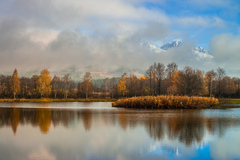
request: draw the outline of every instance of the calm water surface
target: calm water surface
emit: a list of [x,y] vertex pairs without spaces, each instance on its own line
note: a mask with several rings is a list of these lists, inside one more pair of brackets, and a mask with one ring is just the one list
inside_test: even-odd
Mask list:
[[208,110],[137,110],[112,108],[110,102],[68,102],[66,103],[0,103],[0,160],[54,160],[117,159],[240,159],[240,109]]

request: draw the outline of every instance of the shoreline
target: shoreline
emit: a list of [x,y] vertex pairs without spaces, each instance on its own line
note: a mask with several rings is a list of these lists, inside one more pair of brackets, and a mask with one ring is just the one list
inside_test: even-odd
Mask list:
[[[46,98],[30,99],[26,99],[22,98],[20,99],[0,99],[0,103],[25,103],[23,102],[30,103],[43,103],[60,102],[112,102],[112,107],[121,108],[126,108],[124,107],[120,107],[114,106],[114,103],[119,99],[108,99],[110,98],[105,99],[101,98],[101,99],[96,98],[80,99],[71,99],[73,98],[67,99],[60,99]],[[233,99],[227,98],[220,98],[219,101],[219,103],[212,106],[200,108],[195,108],[198,109],[225,109],[236,108],[240,108],[240,99],[232,98]],[[183,108],[177,108],[180,109],[185,109]],[[151,108],[146,108],[149,109],[153,109]],[[139,109],[141,108],[137,108],[135,109]],[[172,108],[167,108],[170,109]],[[173,107],[172,109],[174,109]],[[192,109],[194,109],[193,107]]]
[[38,99],[0,99],[0,103],[6,102],[7,103],[22,102],[33,102],[37,103],[50,102],[114,102],[117,100],[115,99],[99,99],[95,98],[91,99],[92,98],[86,99],[60,99],[44,98],[40,98]]

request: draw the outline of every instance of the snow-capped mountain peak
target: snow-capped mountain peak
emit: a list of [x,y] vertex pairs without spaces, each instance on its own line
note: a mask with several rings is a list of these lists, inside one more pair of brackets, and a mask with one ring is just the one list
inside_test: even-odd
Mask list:
[[180,46],[182,42],[180,41],[173,41],[172,43],[168,43],[162,46],[161,49],[166,50],[170,49],[171,48]]
[[[166,53],[168,49],[178,47],[180,47],[182,43],[182,41],[173,41],[172,43],[168,43],[160,47],[158,47],[148,42],[142,41],[140,43],[142,47],[144,47],[153,53]],[[205,48],[201,47],[196,47],[192,48],[192,54],[197,56],[198,58],[199,59],[212,58],[214,57],[210,54],[209,53]]]
[[202,47],[194,47],[192,51],[195,55],[196,54],[201,58],[212,58],[214,57],[210,54],[209,53],[207,50]]
[[[192,53],[196,55],[197,55],[198,58],[203,59],[208,58],[212,58],[214,57],[210,54],[209,53],[205,48],[201,47],[195,47],[192,49]],[[171,48],[177,47],[181,46],[182,42],[180,41],[173,41],[172,43],[168,43],[162,46],[161,49],[165,50],[165,51]]]
[[150,42],[145,42],[143,40],[140,44],[144,47],[145,47],[151,51],[151,52],[155,53],[166,52],[166,51],[156,46],[149,43]]

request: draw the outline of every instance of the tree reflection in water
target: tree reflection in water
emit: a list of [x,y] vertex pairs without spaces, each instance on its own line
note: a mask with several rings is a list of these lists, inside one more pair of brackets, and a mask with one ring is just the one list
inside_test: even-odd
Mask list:
[[202,115],[202,110],[166,110],[162,111],[156,110],[123,110],[119,109],[106,111],[105,110],[99,111],[87,109],[49,109],[46,103],[44,108],[37,108],[33,109],[27,108],[0,108],[0,127],[7,126],[12,128],[14,134],[17,134],[17,129],[19,124],[24,125],[30,124],[34,127],[39,127],[42,134],[48,134],[52,124],[53,127],[62,126],[68,128],[69,125],[73,124],[75,119],[76,120],[83,123],[84,131],[90,131],[93,126],[93,122],[101,122],[101,125],[115,126],[117,122],[123,130],[134,129],[143,125],[149,135],[149,136],[155,140],[161,140],[166,137],[170,140],[177,140],[189,146],[195,143],[200,143],[203,139],[205,132],[206,131],[212,134],[219,134],[221,137],[230,126],[240,126],[240,118],[222,117],[209,117]]
[[47,108],[41,108],[37,111],[36,115],[38,122],[39,127],[42,133],[46,134],[46,132],[47,134],[51,125],[51,110]]
[[82,110],[80,117],[82,118],[84,127],[86,131],[89,131],[91,129],[92,125],[92,117],[93,119],[92,115],[92,111],[90,110],[84,110],[83,112]]
[[20,120],[19,109],[15,108],[14,108],[10,114],[11,119],[11,123],[12,129],[14,133],[15,134],[16,134],[18,125]]

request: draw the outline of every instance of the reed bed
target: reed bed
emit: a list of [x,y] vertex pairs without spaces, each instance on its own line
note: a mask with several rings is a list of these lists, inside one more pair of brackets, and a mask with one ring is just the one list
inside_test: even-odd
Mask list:
[[115,107],[134,108],[154,109],[189,109],[204,108],[208,108],[218,104],[218,99],[205,97],[200,97],[194,96],[190,97],[186,96],[144,96],[140,97],[136,97],[120,99],[115,102],[112,105]]

